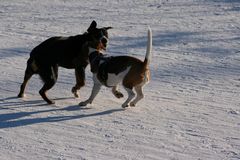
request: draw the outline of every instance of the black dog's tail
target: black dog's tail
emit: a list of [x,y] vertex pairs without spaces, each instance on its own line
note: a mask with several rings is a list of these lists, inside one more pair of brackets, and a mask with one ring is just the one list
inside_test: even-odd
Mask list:
[[35,60],[31,55],[27,62],[27,66],[32,70],[32,72],[36,73],[39,72],[39,68],[37,62]]

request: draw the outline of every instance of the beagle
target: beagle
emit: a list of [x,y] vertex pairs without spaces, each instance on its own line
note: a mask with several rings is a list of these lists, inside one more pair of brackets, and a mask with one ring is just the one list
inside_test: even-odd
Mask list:
[[[90,105],[100,90],[101,86],[112,87],[112,93],[118,98],[122,98],[123,94],[118,90],[118,86],[121,82],[128,94],[128,97],[122,105],[123,108],[130,106],[135,106],[139,100],[140,100],[144,97],[143,92],[143,86],[149,82],[150,78],[150,74],[149,65],[152,47],[152,32],[149,26],[148,31],[148,41],[146,55],[144,61],[138,59],[130,56],[107,56],[100,52],[99,48],[100,48],[101,44],[93,43],[88,43],[89,56],[89,60],[91,68],[91,72],[93,73],[93,79],[94,83],[91,95],[87,100],[79,103],[80,106],[84,106],[90,103]],[[135,89],[136,93],[136,98],[133,89]],[[133,100],[134,96],[136,99]]]

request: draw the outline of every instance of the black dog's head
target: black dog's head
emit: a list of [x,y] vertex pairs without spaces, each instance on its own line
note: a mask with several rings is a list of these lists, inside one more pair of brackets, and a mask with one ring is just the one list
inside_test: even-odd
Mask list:
[[112,29],[112,27],[109,27],[97,28],[97,24],[96,21],[92,21],[92,23],[91,24],[87,30],[88,35],[90,35],[91,39],[91,41],[95,43],[98,48],[99,49],[106,50],[106,49],[108,42],[108,29]]

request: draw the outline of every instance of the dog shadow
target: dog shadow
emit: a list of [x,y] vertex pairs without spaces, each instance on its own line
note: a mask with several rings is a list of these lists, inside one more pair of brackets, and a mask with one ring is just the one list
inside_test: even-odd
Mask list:
[[[51,106],[47,109],[43,109],[39,110],[39,108],[34,111],[19,111],[19,109],[14,109],[14,106],[19,105],[18,107],[25,107],[28,105],[28,107],[33,107],[37,106],[46,105],[42,100],[38,100],[22,102],[4,102],[4,101],[17,99],[19,97],[8,97],[10,98],[0,99],[1,103],[0,104],[0,110],[4,109],[13,111],[15,112],[8,113],[4,113],[0,114],[0,129],[9,128],[20,127],[30,125],[46,123],[51,123],[56,122],[67,121],[77,119],[81,119],[89,117],[93,117],[107,115],[117,112],[120,112],[125,110],[121,108],[107,110],[99,112],[87,113],[77,113],[76,115],[76,112],[80,112],[82,110],[89,110],[93,108],[85,107],[81,107],[77,105],[73,105],[62,108],[58,108],[55,106]],[[64,112],[65,111],[73,112],[73,114],[71,115],[59,115],[58,113]],[[43,117],[36,117],[35,115],[41,114],[44,113],[48,113],[47,116]],[[1,106],[4,105],[6,106]]]
[[84,110],[89,110],[93,108],[88,107],[84,107],[76,105],[72,105],[74,106],[69,106],[62,109],[62,110],[71,111]]
[[12,97],[4,98],[0,99],[0,109],[12,109],[22,107],[28,107],[37,105],[41,106],[39,105],[44,105],[43,101],[41,100],[31,100],[27,101],[23,100],[19,101],[13,101],[16,100],[20,99],[19,97],[15,96],[16,97]]
[[[12,96],[14,97],[9,97],[0,99],[0,109],[6,109],[4,108],[8,109],[27,107],[39,106],[43,106],[48,105],[44,100],[23,100],[23,99],[16,96]],[[61,98],[54,98],[52,99],[57,101],[60,100],[68,100],[76,98],[74,97],[63,97]],[[13,100],[18,100],[18,99],[21,101],[10,101]],[[12,107],[10,108],[5,108],[7,107]]]

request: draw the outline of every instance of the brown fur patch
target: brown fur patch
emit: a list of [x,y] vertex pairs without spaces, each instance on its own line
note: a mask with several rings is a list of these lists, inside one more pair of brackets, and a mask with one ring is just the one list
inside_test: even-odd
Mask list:
[[149,81],[150,77],[150,73],[149,69],[145,66],[143,62],[141,63],[136,63],[132,62],[131,68],[130,70],[123,80],[123,85],[129,88],[131,88],[140,84],[144,82],[147,83],[145,82]]
[[35,61],[34,59],[31,65],[32,70],[35,72],[38,70],[38,67]]

